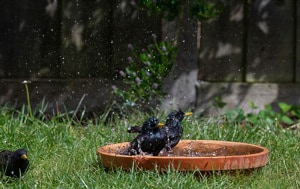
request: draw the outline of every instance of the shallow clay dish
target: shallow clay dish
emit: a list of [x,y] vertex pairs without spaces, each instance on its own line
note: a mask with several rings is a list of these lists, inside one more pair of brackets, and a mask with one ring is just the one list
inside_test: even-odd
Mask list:
[[150,170],[153,169],[165,170],[171,167],[177,170],[184,171],[200,170],[200,171],[223,170],[251,169],[261,167],[266,165],[268,158],[269,150],[260,146],[246,143],[222,141],[206,140],[181,140],[171,153],[163,152],[158,156],[138,155],[134,156],[120,155],[120,153],[125,151],[130,146],[128,142],[107,145],[99,148],[97,150],[99,161],[105,168],[118,168],[127,169],[138,168]]

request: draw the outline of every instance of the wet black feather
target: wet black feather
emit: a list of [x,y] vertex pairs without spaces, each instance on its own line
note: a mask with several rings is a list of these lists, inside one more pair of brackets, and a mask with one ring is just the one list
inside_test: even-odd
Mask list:
[[157,156],[161,150],[165,147],[166,143],[166,135],[165,131],[161,129],[158,125],[158,119],[154,117],[151,117],[142,125],[140,134],[138,134],[130,144],[130,146],[128,150],[128,154],[131,155],[135,155],[143,153],[143,152],[154,156]]
[[174,111],[170,113],[167,117],[165,124],[165,126],[161,129],[165,130],[167,137],[167,142],[166,149],[169,150],[170,150],[178,144],[182,136],[183,132],[183,128],[181,124],[181,123],[185,116],[185,113],[179,110],[180,111]]

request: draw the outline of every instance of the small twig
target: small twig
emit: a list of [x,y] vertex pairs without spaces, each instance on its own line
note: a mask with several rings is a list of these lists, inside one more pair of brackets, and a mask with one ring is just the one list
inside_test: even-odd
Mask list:
[[287,128],[291,130],[296,130],[300,128],[300,123],[297,123],[289,127]]

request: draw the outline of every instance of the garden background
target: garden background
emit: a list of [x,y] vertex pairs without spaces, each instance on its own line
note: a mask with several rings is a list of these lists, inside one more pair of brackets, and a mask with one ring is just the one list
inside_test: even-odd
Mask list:
[[82,100],[80,108],[90,112],[104,112],[111,99],[112,85],[121,86],[122,82],[117,73],[129,64],[128,59],[130,52],[128,44],[141,49],[153,42],[151,35],[155,34],[160,39],[172,40],[180,29],[177,39],[178,52],[173,68],[165,80],[164,88],[168,95],[162,104],[165,109],[191,109],[198,112],[212,112],[210,106],[216,97],[227,103],[227,108],[238,107],[247,110],[251,109],[248,102],[252,101],[260,110],[267,104],[275,105],[281,101],[291,104],[297,104],[300,100],[300,90],[298,86],[300,79],[300,33],[299,24],[300,4],[295,0],[285,0],[225,1],[221,12],[216,17],[201,22],[191,18],[184,10],[182,17],[168,21],[155,14],[149,16],[146,10],[136,8],[134,1],[122,0],[107,1],[101,0],[85,1],[81,0],[43,1],[29,1],[5,0],[1,1],[0,22],[1,26],[0,39],[0,104],[20,107],[26,102],[25,89],[21,83],[24,79],[33,81],[29,86],[32,104],[35,107],[42,103],[43,98],[48,103],[47,110],[75,110]]
[[[0,6],[0,149],[14,150],[20,148],[27,149],[30,166],[25,176],[20,179],[7,178],[1,174],[0,188],[256,188],[299,188],[300,154],[299,140],[300,98],[300,28],[300,3],[296,0],[241,0],[215,1],[222,4],[215,12],[205,9],[209,13],[217,13],[213,18],[197,20],[191,17],[186,7],[198,1],[183,1],[179,0],[161,1],[138,1],[154,4],[158,2],[179,3],[166,8],[173,11],[172,7],[181,4],[180,14],[172,18],[166,19],[156,14],[149,14],[149,10],[136,5],[137,1],[121,0],[30,0],[1,0]],[[193,110],[194,115],[182,121],[184,131],[181,139],[230,141],[249,143],[263,146],[270,150],[267,165],[263,168],[247,171],[221,172],[215,171],[208,175],[198,170],[190,172],[181,172],[170,167],[166,172],[139,170],[124,171],[120,169],[109,171],[99,162],[96,151],[99,146],[133,140],[135,135],[127,132],[128,126],[139,125],[151,116],[156,116],[161,122],[165,121],[170,109]],[[114,102],[117,89],[122,89],[128,80],[130,89],[141,86],[141,80],[134,77],[130,84],[131,76],[139,74],[126,69],[132,64],[132,49],[141,50],[143,60],[157,56],[161,60],[171,52],[167,43],[176,44],[177,52],[172,69],[163,80],[163,89],[167,94],[160,104],[149,111],[142,111],[144,106],[133,106],[133,111],[129,111],[124,114],[109,114],[119,108]],[[147,55],[148,51],[142,51],[154,43],[153,48],[159,49],[160,53]],[[144,73],[144,78],[156,77],[159,72]],[[144,61],[146,66],[161,65],[159,61],[155,64]],[[138,88],[142,94],[149,94],[142,88]],[[96,115],[90,119],[85,119],[90,113]],[[131,97],[140,96],[134,90]],[[162,47],[154,41],[163,41]]]

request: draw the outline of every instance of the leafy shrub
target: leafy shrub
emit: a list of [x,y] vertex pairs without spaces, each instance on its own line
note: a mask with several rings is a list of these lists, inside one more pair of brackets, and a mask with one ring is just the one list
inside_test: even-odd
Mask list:
[[[284,127],[287,127],[300,122],[300,105],[291,105],[284,102],[279,102],[278,105],[279,111],[275,111],[274,108],[273,109],[271,105],[266,105],[264,109],[258,111],[258,113],[246,113],[242,110],[244,109],[239,108],[228,110],[226,110],[225,115],[227,121],[237,123],[249,123],[253,125],[257,124],[262,120],[263,120],[271,124],[279,124]],[[216,97],[214,100],[213,106],[217,108],[224,108],[227,104],[220,99],[222,98]],[[253,102],[250,102],[250,106],[253,110],[257,108]]]
[[213,17],[217,15],[220,9],[216,6],[218,5],[212,1],[202,0],[187,1],[179,0],[139,0],[138,3],[141,7],[148,11],[149,14],[158,14],[162,15],[162,17],[169,21],[174,20],[177,16],[183,12],[183,10],[188,10],[191,17],[192,17],[198,20],[205,20]]
[[138,0],[136,4],[138,8],[141,8],[147,11],[149,15],[154,15],[152,14],[160,15],[167,20],[170,21],[178,17],[180,18],[179,24],[177,24],[176,33],[173,45],[170,45],[167,41],[156,42],[156,36],[154,36],[154,44],[148,46],[147,50],[140,52],[134,49],[132,45],[127,46],[132,50],[132,56],[127,58],[131,65],[122,70],[119,71],[120,76],[123,77],[123,82],[126,88],[121,89],[114,86],[114,93],[121,99],[123,107],[131,107],[140,104],[148,103],[156,97],[163,97],[165,94],[162,89],[162,82],[171,69],[173,64],[173,60],[175,59],[177,50],[177,44],[176,42],[178,37],[180,25],[183,21],[182,16],[185,10],[187,9],[192,18],[199,20],[204,20],[216,16],[218,12],[216,4],[210,1],[202,0],[189,1],[175,0]]
[[131,64],[123,70],[119,71],[120,76],[123,78],[123,82],[125,85],[125,89],[122,89],[114,87],[114,92],[124,103],[124,105],[131,106],[135,106],[137,102],[143,103],[153,100],[154,97],[161,97],[165,94],[162,89],[162,82],[171,69],[173,64],[174,59],[176,54],[177,48],[172,46],[166,41],[158,42],[157,43],[156,38],[154,35],[154,43],[148,46],[147,50],[141,52],[137,52],[129,43],[128,47],[132,50],[132,57],[128,57],[128,60]]

